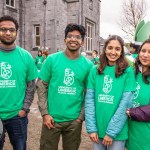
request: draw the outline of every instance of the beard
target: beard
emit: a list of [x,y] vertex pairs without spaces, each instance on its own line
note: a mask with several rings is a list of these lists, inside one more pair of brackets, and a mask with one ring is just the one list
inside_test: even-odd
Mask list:
[[8,46],[13,44],[14,43],[16,39],[10,40],[12,41],[8,41],[1,39],[0,38],[1,43],[5,45],[9,45]]

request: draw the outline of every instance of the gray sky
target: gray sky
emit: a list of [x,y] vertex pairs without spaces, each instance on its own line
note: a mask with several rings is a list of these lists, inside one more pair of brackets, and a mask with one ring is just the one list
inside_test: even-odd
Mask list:
[[[107,38],[111,33],[111,35],[114,34],[121,35],[119,36],[124,37],[124,33],[123,32],[120,28],[117,22],[118,22],[119,18],[120,20],[122,0],[101,0],[101,7],[100,24],[100,36],[104,38]],[[150,22],[150,2],[149,0],[145,0],[147,3],[147,14],[145,18],[145,20],[149,20]]]

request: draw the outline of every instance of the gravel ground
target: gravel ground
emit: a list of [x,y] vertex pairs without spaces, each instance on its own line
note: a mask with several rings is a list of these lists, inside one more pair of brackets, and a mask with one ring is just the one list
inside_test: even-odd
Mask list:
[[[31,107],[31,110],[29,114],[29,119],[28,132],[27,149],[28,150],[39,150],[39,142],[41,130],[42,123],[42,119],[38,110],[37,105],[37,95],[35,92],[35,96],[34,101]],[[92,149],[92,145],[90,140],[86,132],[85,127],[85,123],[83,123],[82,138],[82,140],[79,150],[90,150]],[[8,139],[8,137],[6,134],[6,139],[4,147],[4,150],[12,150],[12,148]],[[59,150],[62,150],[61,144],[62,144],[60,140],[59,146]]]

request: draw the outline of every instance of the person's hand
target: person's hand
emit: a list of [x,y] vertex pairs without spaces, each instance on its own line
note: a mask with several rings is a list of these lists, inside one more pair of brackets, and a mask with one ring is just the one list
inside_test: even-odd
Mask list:
[[75,120],[79,123],[82,123],[82,120],[79,119]]
[[93,133],[89,134],[90,139],[94,142],[99,143],[99,141],[98,134],[96,133]]
[[130,114],[130,109],[127,108],[126,113],[129,117],[131,117]]
[[106,146],[108,146],[112,145],[113,139],[107,135],[105,135],[105,137],[103,139],[102,144]]
[[55,128],[54,124],[54,120],[53,117],[47,114],[43,116],[43,123],[48,129]]
[[18,114],[20,118],[21,117],[25,117],[27,115],[26,111],[22,110],[20,110]]

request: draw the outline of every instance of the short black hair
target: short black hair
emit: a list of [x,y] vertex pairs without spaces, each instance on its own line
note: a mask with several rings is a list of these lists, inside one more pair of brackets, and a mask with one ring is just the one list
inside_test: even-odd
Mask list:
[[12,21],[15,25],[17,32],[19,27],[17,20],[11,16],[7,15],[3,15],[5,16],[0,17],[0,22],[7,21]]
[[97,50],[93,50],[92,53],[95,52],[97,55],[98,53],[98,51]]
[[65,31],[65,40],[67,38],[68,32],[71,32],[76,30],[80,32],[82,39],[83,41],[86,33],[86,30],[84,26],[73,23],[71,23],[67,25]]

